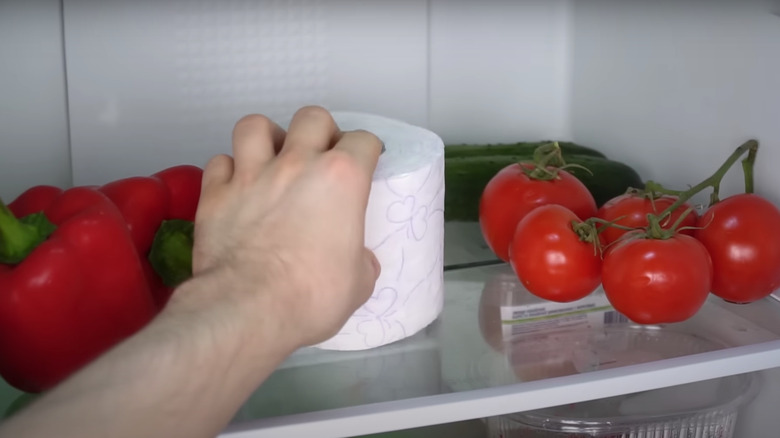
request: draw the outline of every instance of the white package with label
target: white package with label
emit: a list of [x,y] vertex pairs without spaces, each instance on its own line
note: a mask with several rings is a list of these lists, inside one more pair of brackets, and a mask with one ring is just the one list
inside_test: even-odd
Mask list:
[[363,350],[382,346],[411,336],[428,326],[440,315],[443,307],[444,195],[444,145],[441,138],[429,130],[400,121],[368,113],[332,111],[333,118],[342,131],[361,129],[371,132],[383,141],[385,149],[380,157],[373,178],[366,214],[365,245],[375,253],[382,268],[371,297],[357,310],[335,336],[315,346],[327,350]]

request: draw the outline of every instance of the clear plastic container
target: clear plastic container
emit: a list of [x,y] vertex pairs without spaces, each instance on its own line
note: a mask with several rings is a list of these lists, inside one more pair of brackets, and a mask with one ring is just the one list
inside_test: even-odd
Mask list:
[[[633,365],[723,349],[729,343],[716,337],[704,337],[683,324],[649,326],[632,323],[613,309],[600,289],[582,300],[570,303],[552,303],[535,297],[520,284],[510,269],[506,267],[486,282],[480,300],[479,322],[482,336],[493,352],[476,359],[470,371],[474,380],[490,386],[532,381]],[[491,438],[732,438],[739,409],[754,398],[758,390],[757,375],[747,374],[701,382],[485,419]]]
[[730,438],[734,436],[735,425],[740,408],[753,399],[759,390],[758,375],[751,373],[638,393],[490,418],[486,420],[490,438],[584,438],[588,437],[609,438]]

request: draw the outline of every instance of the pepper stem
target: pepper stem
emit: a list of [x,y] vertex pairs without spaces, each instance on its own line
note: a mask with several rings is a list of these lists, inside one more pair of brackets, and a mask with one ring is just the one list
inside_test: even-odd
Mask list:
[[163,221],[155,236],[148,258],[153,268],[166,286],[175,287],[188,279],[192,276],[192,255],[194,240],[194,223],[190,221],[176,219]]
[[57,228],[41,213],[36,213],[17,219],[0,198],[0,263],[13,265],[21,262],[42,242]]

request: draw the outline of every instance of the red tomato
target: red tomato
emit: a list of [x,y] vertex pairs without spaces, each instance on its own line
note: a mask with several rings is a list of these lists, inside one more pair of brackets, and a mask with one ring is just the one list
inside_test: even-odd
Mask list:
[[604,258],[602,274],[602,285],[608,299],[615,309],[636,323],[651,324],[681,322],[693,316],[701,307],[709,294],[713,273],[712,262],[704,246],[694,238],[687,235],[677,234],[667,239],[657,239],[637,238],[618,243]]
[[[558,177],[552,180],[535,180],[526,175],[521,168],[521,164],[512,164],[502,169],[488,182],[481,196],[479,210],[479,220],[483,236],[491,250],[502,260],[509,262],[509,247],[518,224],[523,217],[537,207],[549,204],[557,204],[566,207],[583,220],[595,216],[597,209],[594,198],[585,185],[572,175],[564,170],[558,170]],[[523,163],[524,168],[533,169],[534,165],[530,163]]]
[[712,293],[728,301],[739,303],[749,303],[765,297],[780,287],[780,210],[766,199],[754,194],[740,194],[724,199],[713,206],[699,219],[698,226],[703,228],[696,232],[696,238],[700,240],[710,253],[715,271],[713,279]]
[[[663,196],[651,201],[642,195],[624,194],[611,199],[598,210],[597,217],[607,221],[613,221],[618,225],[634,228],[643,228],[647,226],[647,214],[658,214],[664,211],[676,201],[678,197],[668,196]],[[609,244],[617,240],[628,231],[613,227],[606,227],[601,233],[606,243]],[[664,229],[669,229],[691,205],[685,203],[671,213],[670,217],[661,222]],[[694,210],[688,213],[678,228],[695,226],[699,215]],[[695,230],[690,229],[681,231],[682,234],[693,235]]]
[[572,221],[579,222],[579,218],[570,210],[560,205],[550,204],[535,209],[529,213],[519,222],[510,248],[511,264],[520,281],[531,293],[541,298],[558,302],[569,302],[583,298],[597,288],[601,281],[601,257],[592,243],[581,240],[572,227]]

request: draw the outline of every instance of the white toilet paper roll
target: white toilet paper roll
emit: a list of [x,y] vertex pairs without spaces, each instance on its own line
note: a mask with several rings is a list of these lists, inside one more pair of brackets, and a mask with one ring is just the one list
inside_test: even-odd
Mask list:
[[385,143],[385,151],[380,157],[374,176],[367,208],[365,238],[366,246],[374,251],[381,265],[381,273],[372,295],[366,303],[352,315],[337,335],[316,346],[328,350],[361,350],[382,346],[413,335],[432,323],[440,315],[443,305],[444,185],[444,144],[440,137],[428,130],[399,121],[371,114],[348,112],[333,112],[333,117],[342,130],[364,129],[377,135]]

